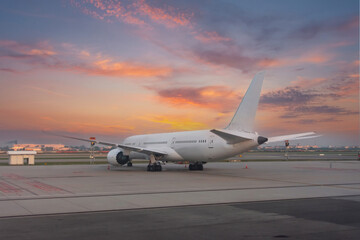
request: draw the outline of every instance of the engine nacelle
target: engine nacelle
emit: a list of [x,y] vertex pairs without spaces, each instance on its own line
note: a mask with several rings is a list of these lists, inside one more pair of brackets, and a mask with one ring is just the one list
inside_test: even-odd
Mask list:
[[108,162],[112,165],[123,165],[129,162],[129,156],[124,155],[124,153],[123,149],[119,148],[117,148],[110,151],[109,152],[107,156],[107,158]]

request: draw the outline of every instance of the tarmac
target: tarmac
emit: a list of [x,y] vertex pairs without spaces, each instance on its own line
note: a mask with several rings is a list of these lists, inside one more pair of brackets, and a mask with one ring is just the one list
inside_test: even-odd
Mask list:
[[163,172],[146,172],[146,164],[136,164],[132,167],[127,167],[108,169],[107,165],[26,166],[0,166],[0,239],[47,239],[50,235],[55,239],[62,239],[75,236],[79,239],[112,239],[116,237],[143,239],[153,238],[168,239],[208,239],[231,238],[258,239],[280,238],[305,239],[357,239],[360,234],[360,161],[354,161],[309,161],[280,162],[210,163],[204,165],[204,171],[189,171],[184,165],[168,164],[163,167]]
[[[305,152],[295,152],[289,151],[286,157],[285,152],[258,152],[246,152],[238,156],[227,159],[227,161],[295,161],[353,161],[359,159],[357,152],[353,151],[328,151],[320,152],[322,151],[312,152],[309,151]],[[50,164],[55,162],[58,163],[89,163],[90,161],[89,157],[90,153],[88,152],[83,152],[79,153],[40,153],[36,155],[36,163],[41,164],[45,163]],[[95,153],[95,162],[106,163],[107,159],[106,160],[107,154],[105,153]],[[3,152],[0,156],[0,164],[7,165],[8,163],[8,155]]]

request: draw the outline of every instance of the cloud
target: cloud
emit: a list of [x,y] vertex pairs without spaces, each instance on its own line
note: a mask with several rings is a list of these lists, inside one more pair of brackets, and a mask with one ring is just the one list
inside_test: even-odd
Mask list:
[[12,73],[21,73],[21,72],[11,68],[0,68],[0,71]]
[[237,105],[240,101],[240,97],[231,89],[225,86],[207,86],[203,87],[183,87],[173,88],[159,89],[149,88],[157,93],[160,101],[172,105],[189,107],[197,107],[213,109],[223,112],[233,111]]
[[[129,61],[123,61],[115,60],[110,57],[103,56],[100,54],[91,54],[88,50],[67,51],[70,49],[74,49],[74,46],[67,44],[62,44],[62,46],[58,46],[58,51],[53,50],[55,47],[51,46],[49,43],[25,44],[13,41],[0,41],[0,64],[4,65],[0,70],[15,73],[20,73],[21,71],[20,64],[24,65],[31,70],[38,69],[46,69],[70,71],[84,73],[90,75],[96,75],[116,77],[124,77],[143,78],[156,77],[161,78],[170,76],[175,72],[183,72],[187,69],[175,69],[169,66],[159,66],[155,64],[144,63]],[[61,54],[57,54],[57,52],[61,52]]]
[[195,130],[204,129],[208,128],[206,124],[200,122],[196,122],[191,119],[192,118],[181,116],[173,116],[168,115],[164,116],[146,116],[141,118],[145,120],[154,123],[162,124],[166,126],[167,126],[168,129],[173,130]]
[[348,110],[342,107],[334,106],[322,105],[320,106],[300,106],[295,108],[294,110],[295,112],[299,112],[305,114],[324,114],[351,115],[358,114],[358,111],[354,111]]
[[334,123],[335,122],[340,122],[339,117],[354,116],[358,116],[359,111],[354,111],[341,107],[337,106],[321,105],[315,106],[303,106],[291,107],[285,108],[285,112],[279,117],[282,119],[288,119],[292,122],[294,121],[300,124],[314,124],[324,122]]
[[347,76],[340,76],[336,77],[333,79],[333,83],[329,86],[328,85],[327,90],[329,90],[336,94],[340,97],[345,98],[343,97],[348,97],[354,95],[359,95],[359,78],[355,76],[351,76],[345,77]]
[[304,25],[299,28],[295,29],[290,35],[291,38],[300,39],[306,40],[314,38],[318,35],[322,33],[335,32],[339,34],[344,34],[344,32],[353,33],[354,33],[353,29],[357,29],[357,33],[358,33],[359,23],[359,16],[350,16],[349,18],[342,20],[330,20],[319,22],[311,22]]
[[80,9],[83,13],[98,19],[112,22],[110,21],[118,20],[129,24],[141,26],[148,26],[147,22],[151,21],[169,28],[173,28],[179,26],[189,26],[191,23],[191,19],[193,15],[191,12],[177,9],[169,5],[163,4],[159,7],[153,6],[144,0],[129,1],[95,0],[86,0],[82,1],[72,0],[70,4]]
[[203,63],[210,64],[217,66],[225,66],[241,70],[246,73],[251,71],[258,70],[265,66],[265,61],[271,62],[271,59],[264,59],[246,56],[242,50],[237,47],[230,48],[230,47],[218,49],[214,48],[205,48],[197,47],[192,49],[193,60]]
[[215,66],[224,66],[241,70],[245,73],[257,71],[270,68],[277,68],[289,66],[296,66],[302,64],[312,64],[310,65],[318,64],[318,65],[326,63],[333,59],[334,55],[329,52],[329,46],[324,46],[318,47],[297,53],[292,52],[290,57],[280,57],[274,58],[266,56],[253,56],[246,54],[242,47],[229,40],[229,44],[220,46],[207,46],[205,45],[193,47],[190,54],[188,54],[194,61]]
[[324,119],[300,119],[296,121],[298,124],[307,125],[312,125],[322,123],[331,123],[340,122],[340,120],[332,118],[326,118]]
[[195,39],[196,39],[204,43],[222,42],[229,42],[233,40],[230,38],[221,36],[220,34],[215,31],[210,31],[212,32],[206,31],[202,31],[204,32],[196,33],[195,34]]
[[298,86],[304,89],[306,89],[311,88],[316,86],[321,85],[327,82],[329,80],[326,78],[314,78],[310,79],[304,78],[300,76],[299,76],[297,80],[291,82],[293,85]]
[[316,93],[312,93],[304,91],[299,87],[295,86],[296,87],[287,87],[283,89],[278,90],[269,92],[262,95],[260,99],[260,103],[265,104],[282,106],[304,104],[309,102],[317,98],[322,95]]
[[86,66],[76,66],[72,69],[84,72],[90,75],[116,76],[137,77],[163,77],[171,75],[173,69],[169,67],[163,67],[153,66],[149,64],[140,64],[129,62],[117,62],[110,59],[102,59],[94,62],[90,65]]
[[50,95],[58,96],[63,97],[70,97],[70,96],[65,94],[54,91],[48,89],[32,86],[25,86],[28,88],[42,92],[46,93]]
[[19,55],[23,54],[25,57],[25,55],[36,56],[50,56],[58,54],[54,51],[52,46],[46,41],[39,42],[35,44],[24,44],[19,42],[7,40],[0,40],[0,50],[2,54],[6,53],[10,55],[13,53]]
[[299,76],[296,81],[292,81],[292,86],[287,87],[265,93],[261,96],[260,102],[266,107],[281,106],[286,106],[290,105],[292,106],[308,104],[312,104],[320,102],[335,100],[342,100],[353,97],[359,94],[359,88],[358,73],[350,74],[346,71],[342,71],[335,75],[327,78],[322,77],[309,79]]

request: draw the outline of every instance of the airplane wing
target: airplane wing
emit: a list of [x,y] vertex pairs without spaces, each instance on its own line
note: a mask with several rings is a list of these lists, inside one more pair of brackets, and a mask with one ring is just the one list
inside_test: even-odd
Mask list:
[[294,134],[289,135],[277,136],[268,138],[267,144],[268,143],[277,142],[289,140],[299,140],[313,138],[321,136],[322,135],[314,135],[317,133],[313,132],[308,132],[304,133]]
[[92,143],[104,145],[109,146],[118,147],[123,149],[126,150],[142,153],[150,155],[152,154],[159,155],[167,155],[167,152],[156,149],[145,148],[133,146],[128,146],[130,145],[111,143],[102,141],[92,140],[75,137],[57,134],[55,133],[48,132],[42,131],[47,134],[48,134],[65,138],[73,139],[87,142]]

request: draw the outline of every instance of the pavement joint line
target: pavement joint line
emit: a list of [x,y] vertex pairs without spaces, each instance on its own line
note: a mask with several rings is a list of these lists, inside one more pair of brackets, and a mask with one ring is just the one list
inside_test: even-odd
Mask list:
[[[291,188],[312,187],[335,187],[338,185],[356,185],[360,183],[350,183],[346,184],[341,183],[337,184],[313,184],[295,185],[267,187],[242,188],[233,188],[219,189],[197,190],[191,190],[175,191],[153,192],[148,192],[126,193],[117,193],[95,194],[85,194],[63,195],[58,195],[33,197],[15,198],[0,198],[0,203],[1,201],[24,200],[37,200],[70,198],[75,198],[98,197],[102,197],[121,196],[144,195],[152,195],[169,194],[184,193],[212,192],[229,191],[233,191],[240,190],[238,191],[249,190],[254,190],[277,189]],[[337,188],[343,188],[342,186]],[[353,188],[356,189],[358,188]]]
[[26,211],[27,212],[33,215],[35,213],[31,212],[31,211],[20,204],[18,202],[14,201],[15,204]]
[[[253,180],[261,180],[277,182],[286,183],[290,183],[301,184],[309,186],[321,186],[323,185],[308,183],[304,182],[292,181],[277,179],[263,178],[247,177],[242,176],[241,178]],[[220,176],[227,176],[225,175],[217,175]]]
[[46,217],[67,215],[90,214],[98,214],[114,212],[137,211],[141,210],[160,209],[178,208],[191,207],[213,206],[224,205],[244,204],[255,203],[275,202],[288,201],[306,200],[315,199],[330,199],[334,198],[353,197],[360,197],[359,193],[354,195],[349,195],[343,196],[345,195],[332,196],[314,197],[292,198],[281,199],[267,200],[256,200],[250,201],[252,200],[241,202],[237,202],[215,203],[206,203],[182,205],[171,206],[157,207],[146,207],[126,209],[99,210],[89,211],[73,212],[57,213],[39,214],[27,215],[5,216],[0,216],[0,220],[3,219],[25,218],[29,218]]
[[31,194],[36,195],[34,196],[38,196],[38,194],[26,188],[20,186],[15,183],[12,183],[14,182],[8,180],[4,178],[0,178],[2,180],[8,183],[17,187],[18,187],[18,188],[30,193]]

